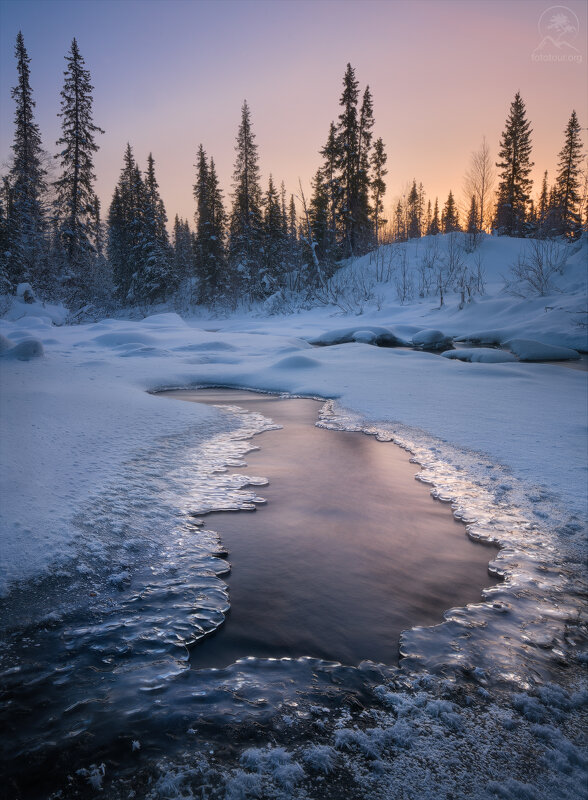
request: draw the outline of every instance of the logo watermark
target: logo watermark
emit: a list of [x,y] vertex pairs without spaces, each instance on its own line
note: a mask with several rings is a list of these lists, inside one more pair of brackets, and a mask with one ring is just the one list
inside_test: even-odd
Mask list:
[[580,25],[576,14],[566,6],[556,5],[545,10],[541,15],[538,22],[538,26],[540,37],[540,42],[531,55],[531,61],[536,62],[548,62],[580,63],[584,60],[582,54],[574,44],[579,34]]

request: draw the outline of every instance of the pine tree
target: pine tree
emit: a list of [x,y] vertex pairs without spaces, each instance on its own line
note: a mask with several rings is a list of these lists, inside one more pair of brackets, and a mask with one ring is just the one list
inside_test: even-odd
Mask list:
[[45,266],[48,248],[47,233],[48,228],[43,200],[46,189],[46,171],[43,166],[43,153],[39,128],[34,121],[34,103],[30,81],[29,59],[24,43],[22,33],[18,32],[15,53],[17,59],[18,83],[11,91],[16,104],[15,121],[15,134],[13,146],[14,160],[9,174],[10,202],[4,208],[6,230],[3,261],[6,277],[12,285],[24,281],[37,283]]
[[387,174],[387,170],[385,166],[387,161],[387,156],[382,139],[378,138],[375,143],[371,161],[372,172],[373,176],[371,184],[373,205],[372,210],[374,222],[374,230],[376,247],[379,243],[380,229],[380,225],[387,222],[380,217],[384,210],[383,199],[386,189],[386,185],[384,179]]
[[8,275],[8,257],[10,254],[10,234],[8,213],[8,191],[7,193],[8,179],[4,177],[2,189],[0,192],[0,294],[7,294],[11,289],[12,285]]
[[408,219],[407,234],[409,239],[419,238],[421,234],[419,215],[419,194],[417,189],[416,180],[414,180],[407,199],[407,213]]
[[187,221],[182,219],[176,214],[173,229],[173,266],[174,282],[179,288],[178,294],[187,307],[191,306],[197,299],[199,293],[198,280],[195,274],[195,263],[191,232]]
[[132,285],[140,273],[143,263],[143,226],[144,196],[145,192],[140,171],[135,161],[130,144],[126,145],[123,161],[123,166],[108,214],[108,259],[111,266],[117,297],[123,303],[133,299]]
[[233,176],[233,204],[230,221],[230,264],[234,272],[238,274],[241,291],[251,299],[263,297],[266,289],[259,282],[257,273],[261,252],[262,227],[261,192],[259,181],[258,151],[251,125],[250,113],[247,103],[243,102],[241,121],[238,131],[236,150],[237,154]]
[[537,223],[540,230],[542,229],[548,216],[549,208],[548,172],[547,169],[544,173],[537,211]]
[[425,235],[429,235],[430,230],[433,218],[432,205],[430,200],[428,200],[424,226],[423,230],[425,231]]
[[[330,220],[330,194],[323,170],[319,169],[315,174],[312,183],[313,192],[309,203],[309,215],[313,242],[316,243],[315,253],[324,272],[328,274],[335,260],[335,241],[331,235]],[[308,248],[306,255],[309,266],[313,264],[312,254]],[[311,248],[311,243],[306,241],[307,247]]]
[[427,230],[427,235],[433,236],[438,235],[441,231],[441,227],[439,217],[438,197],[437,199],[436,197],[433,214],[430,225]]
[[196,219],[195,254],[196,271],[200,282],[200,303],[211,304],[230,293],[231,288],[226,269],[225,239],[226,219],[222,196],[213,158],[208,163],[203,146],[199,145],[196,183],[194,187],[194,194],[197,205]]
[[138,210],[137,218],[138,230],[136,269],[132,277],[130,296],[135,302],[150,303],[161,301],[176,288],[172,281],[172,253],[166,227],[167,217],[155,175],[154,159],[151,152],[148,157],[148,167],[143,181],[137,166],[134,175],[134,179]]
[[404,207],[402,201],[398,199],[394,214],[394,237],[396,241],[405,241],[407,237],[407,229],[404,211]]
[[460,230],[459,219],[459,215],[451,189],[450,191],[442,213],[442,228],[444,234],[455,232]]
[[354,70],[348,62],[343,81],[343,92],[340,99],[342,109],[337,130],[338,152],[338,160],[337,165],[339,173],[342,192],[342,204],[340,209],[342,228],[342,243],[344,256],[353,256],[357,249],[358,230],[356,225],[358,208],[358,165],[360,140],[357,107],[359,92]]
[[226,245],[226,233],[227,221],[222,194],[215,166],[214,160],[210,158],[208,173],[208,213],[207,242],[206,249],[208,265],[207,270],[209,285],[210,302],[229,297],[234,291],[234,280],[227,268]]
[[338,229],[343,193],[337,170],[340,159],[340,146],[337,135],[335,124],[331,121],[327,142],[320,152],[324,160],[322,171],[322,177],[328,196],[328,237],[329,243],[328,247],[329,257],[336,261],[338,254],[336,250],[338,234]]
[[499,232],[508,235],[521,236],[525,234],[525,224],[532,185],[529,175],[534,163],[530,161],[531,147],[531,128],[526,116],[525,106],[518,91],[512,103],[500,144],[499,155],[500,161],[495,165],[501,170],[498,190],[497,209],[495,225]]
[[94,193],[93,185],[95,180],[93,155],[98,149],[95,140],[95,133],[105,133],[92,122],[92,89],[89,71],[85,69],[84,62],[74,37],[70,52],[66,58],[67,65],[61,103],[62,135],[56,144],[62,148],[56,157],[60,163],[62,174],[55,184],[57,194],[56,209],[66,262],[65,266],[70,280],[74,283],[78,294],[86,288],[95,256],[95,251],[91,241],[92,214]]
[[201,283],[203,294],[202,302],[207,302],[211,289],[207,275],[208,257],[207,248],[209,232],[209,200],[208,196],[209,184],[208,165],[207,156],[201,143],[198,148],[196,168],[196,181],[193,188],[194,197],[196,201],[196,242],[195,259],[197,274]]
[[558,157],[558,174],[556,180],[556,186],[559,232],[567,236],[575,236],[581,231],[581,198],[580,194],[581,182],[581,166],[583,159],[583,146],[580,136],[581,129],[574,109],[572,113],[565,131],[565,143]]
[[472,195],[468,214],[467,225],[466,229],[468,234],[475,236],[479,231],[479,214],[475,195]]
[[369,87],[367,85],[363,95],[359,121],[358,144],[359,149],[357,164],[357,207],[354,220],[357,231],[356,235],[359,251],[366,252],[373,244],[373,232],[371,219],[370,198],[370,163],[372,143],[372,129],[374,124],[373,105]]
[[284,271],[284,258],[285,240],[283,226],[283,220],[280,199],[270,174],[267,192],[264,201],[263,240],[263,262],[264,268],[260,278],[265,287],[266,294],[273,293],[281,283]]

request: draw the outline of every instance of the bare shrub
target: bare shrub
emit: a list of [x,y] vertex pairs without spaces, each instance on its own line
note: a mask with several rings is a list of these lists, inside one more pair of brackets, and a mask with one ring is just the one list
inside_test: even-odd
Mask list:
[[552,239],[534,239],[529,241],[528,246],[519,255],[517,259],[510,267],[509,276],[505,279],[505,289],[508,293],[521,297],[527,297],[533,295],[543,296],[557,289],[553,282],[553,278],[557,275],[562,275],[567,258],[566,246]]

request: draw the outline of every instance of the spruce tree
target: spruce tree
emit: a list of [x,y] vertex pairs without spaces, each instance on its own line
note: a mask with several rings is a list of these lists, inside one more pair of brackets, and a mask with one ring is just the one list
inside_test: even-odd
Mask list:
[[304,278],[302,274],[302,260],[298,230],[296,207],[294,197],[291,193],[287,211],[287,245],[285,285],[288,290],[293,291],[301,291]]
[[407,237],[407,228],[404,210],[404,206],[402,201],[398,199],[394,214],[394,237],[396,241],[405,241]]
[[425,235],[429,235],[429,233],[432,222],[433,217],[432,206],[430,199],[429,199],[427,204],[427,208],[426,213],[423,230],[425,231]]
[[354,255],[357,249],[358,241],[357,215],[358,211],[358,163],[360,152],[360,145],[359,124],[357,108],[359,92],[354,70],[348,62],[343,81],[343,92],[340,99],[342,109],[337,130],[338,148],[338,159],[337,166],[339,172],[342,192],[341,219],[342,249],[345,257]]
[[[329,274],[335,259],[335,243],[331,236],[330,221],[330,196],[329,187],[323,170],[319,169],[315,174],[312,183],[313,191],[309,206],[309,215],[313,242],[316,243],[315,252],[321,266],[326,274]],[[308,245],[306,256],[309,267],[313,264],[312,252],[310,250],[311,243],[307,243]]]
[[546,170],[543,176],[541,192],[539,198],[539,202],[536,214],[537,216],[537,221],[540,231],[544,224],[548,216],[549,206],[548,170]]
[[30,83],[29,57],[25,48],[23,37],[20,31],[17,36],[15,52],[17,61],[18,83],[12,90],[12,97],[16,102],[14,142],[12,146],[14,157],[8,180],[10,199],[4,210],[6,228],[3,260],[6,277],[12,285],[25,281],[37,283],[45,266],[48,248],[47,233],[47,223],[44,205],[44,196],[46,189],[46,171],[43,166],[43,153],[39,128],[34,119],[35,104]]
[[208,170],[209,224],[208,249],[209,270],[213,298],[226,297],[231,293],[231,277],[227,270],[226,251],[226,231],[227,221],[223,198],[213,158],[211,156]]
[[108,259],[112,269],[116,293],[120,302],[124,303],[132,299],[131,286],[141,270],[143,258],[142,216],[144,209],[144,189],[140,171],[135,161],[130,144],[127,144],[123,159],[123,166],[108,214]]
[[468,214],[467,225],[466,229],[468,234],[475,236],[479,231],[478,224],[479,226],[479,216],[476,199],[475,195],[472,195]]
[[421,236],[419,206],[419,194],[417,189],[416,180],[414,180],[407,199],[408,228],[407,233],[409,239],[418,238]]
[[427,231],[427,235],[433,236],[438,235],[441,231],[441,227],[439,217],[438,197],[436,198],[432,217],[431,222]]
[[207,244],[208,240],[209,216],[208,187],[209,189],[208,162],[206,154],[202,144],[199,144],[196,167],[196,181],[193,188],[193,192],[196,203],[196,211],[195,215],[196,225],[196,249],[195,253],[197,274],[203,286],[208,283],[206,279],[207,261]]
[[338,256],[336,252],[340,214],[343,195],[342,185],[338,175],[338,166],[340,159],[340,145],[335,124],[331,121],[327,142],[320,152],[324,160],[322,171],[322,179],[328,195],[328,237],[329,243],[327,249],[329,253],[329,259],[336,260]]
[[267,294],[274,292],[282,281],[284,270],[284,258],[285,242],[282,212],[279,196],[270,173],[267,192],[264,201],[263,238],[263,272],[259,277]]
[[196,219],[196,246],[195,250],[196,268],[200,281],[200,302],[210,304],[228,293],[230,287],[227,281],[225,262],[225,233],[226,219],[221,192],[213,159],[208,162],[202,144],[198,150],[196,182],[194,188],[194,194],[197,206]]
[[452,233],[460,230],[459,219],[459,215],[452,192],[450,189],[450,191],[442,213],[442,225],[443,233]]
[[138,214],[138,257],[136,261],[136,270],[131,283],[130,296],[134,301],[152,303],[162,300],[177,287],[173,284],[172,263],[172,253],[166,227],[167,217],[164,205],[159,193],[159,189],[155,174],[154,160],[151,152],[148,157],[148,166],[143,180],[136,166],[134,177],[137,196]]
[[197,279],[195,275],[195,266],[191,235],[187,220],[181,219],[176,213],[173,228],[173,266],[174,282],[179,288],[179,294],[186,306],[192,305],[197,300]]
[[373,234],[370,203],[370,162],[372,146],[372,129],[374,124],[373,109],[373,104],[369,86],[365,88],[360,111],[358,144],[359,148],[357,164],[357,207],[355,215],[356,236],[360,252],[366,252],[373,245]]
[[251,125],[250,112],[245,101],[242,107],[241,122],[238,130],[236,150],[237,154],[233,176],[233,203],[230,221],[230,266],[237,276],[241,291],[251,299],[264,297],[265,289],[259,282],[257,274],[262,245],[262,229],[261,192],[259,182],[258,151]]
[[532,183],[529,175],[534,163],[530,161],[531,149],[531,128],[526,116],[525,106],[518,91],[512,103],[500,144],[499,155],[500,161],[495,165],[500,169],[495,226],[499,233],[514,236],[523,236],[526,231],[525,227]]
[[382,139],[378,138],[375,143],[373,153],[371,158],[372,178],[371,184],[372,196],[372,209],[374,224],[374,236],[376,247],[379,243],[380,229],[381,224],[387,222],[380,217],[384,209],[383,202],[383,198],[386,191],[386,186],[384,179],[387,174],[387,170],[385,166],[387,161],[387,156]]
[[583,146],[580,134],[581,130],[575,110],[573,110],[565,131],[565,143],[558,157],[558,172],[556,180],[556,188],[559,232],[567,236],[575,236],[581,231],[581,198],[580,194],[581,182],[581,166],[583,159]]
[[12,285],[8,275],[8,257],[10,253],[9,246],[10,238],[10,234],[7,203],[8,197],[4,188],[8,182],[6,177],[3,182],[2,192],[0,190],[0,294],[6,294],[11,290]]
[[67,273],[79,293],[84,291],[89,281],[89,273],[92,269],[95,253],[91,240],[92,214],[95,178],[93,156],[98,149],[95,139],[95,133],[105,132],[93,123],[92,112],[92,87],[89,74],[74,37],[70,52],[65,58],[67,63],[61,103],[62,136],[56,143],[62,149],[56,157],[60,163],[62,174],[55,184],[57,196],[56,208]]

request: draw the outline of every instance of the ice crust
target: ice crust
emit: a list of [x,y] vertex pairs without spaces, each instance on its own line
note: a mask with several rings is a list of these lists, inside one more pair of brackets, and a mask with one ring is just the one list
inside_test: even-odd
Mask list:
[[[0,326],[9,348],[31,339],[41,342],[45,356],[27,361],[0,357],[3,513],[1,580],[3,631],[0,670],[12,702],[27,704],[44,681],[50,689],[48,706],[39,705],[20,731],[36,759],[62,760],[69,772],[61,796],[91,791],[111,800],[130,797],[307,798],[492,800],[498,798],[586,800],[586,760],[581,737],[588,711],[585,672],[588,656],[584,622],[586,375],[562,367],[527,363],[456,364],[430,353],[365,346],[378,343],[407,345],[421,330],[439,330],[455,339],[500,346],[518,339],[585,352],[585,241],[573,246],[557,295],[524,299],[504,296],[498,277],[525,242],[483,236],[480,252],[487,266],[488,295],[462,307],[450,296],[441,310],[430,298],[400,307],[388,286],[380,305],[344,321],[329,318],[340,309],[317,309],[271,320],[244,314],[212,321],[203,316],[187,321],[170,312],[135,321],[116,320],[66,327],[67,310],[14,298]],[[206,526],[205,512],[223,503],[256,507],[259,485],[243,465],[252,432],[267,421],[168,401],[145,392],[158,388],[217,384],[339,399],[326,405],[320,424],[336,429],[362,431],[404,445],[423,468],[420,478],[466,522],[469,537],[501,543],[490,569],[505,578],[478,605],[446,611],[444,623],[403,634],[401,668],[364,663],[358,668],[313,660],[242,660],[222,670],[191,671],[188,650],[220,625],[229,606],[223,576],[230,567],[217,534]],[[404,248],[414,267],[427,241]],[[98,756],[113,740],[121,746],[114,759]],[[342,271],[373,269],[367,256]],[[9,730],[3,744],[15,759],[16,739]],[[346,345],[311,349],[326,338]],[[34,757],[27,750],[20,763],[25,774]],[[62,714],[68,722],[67,732],[56,722]],[[121,713],[107,714],[112,701]],[[19,650],[29,661],[11,658]]]

